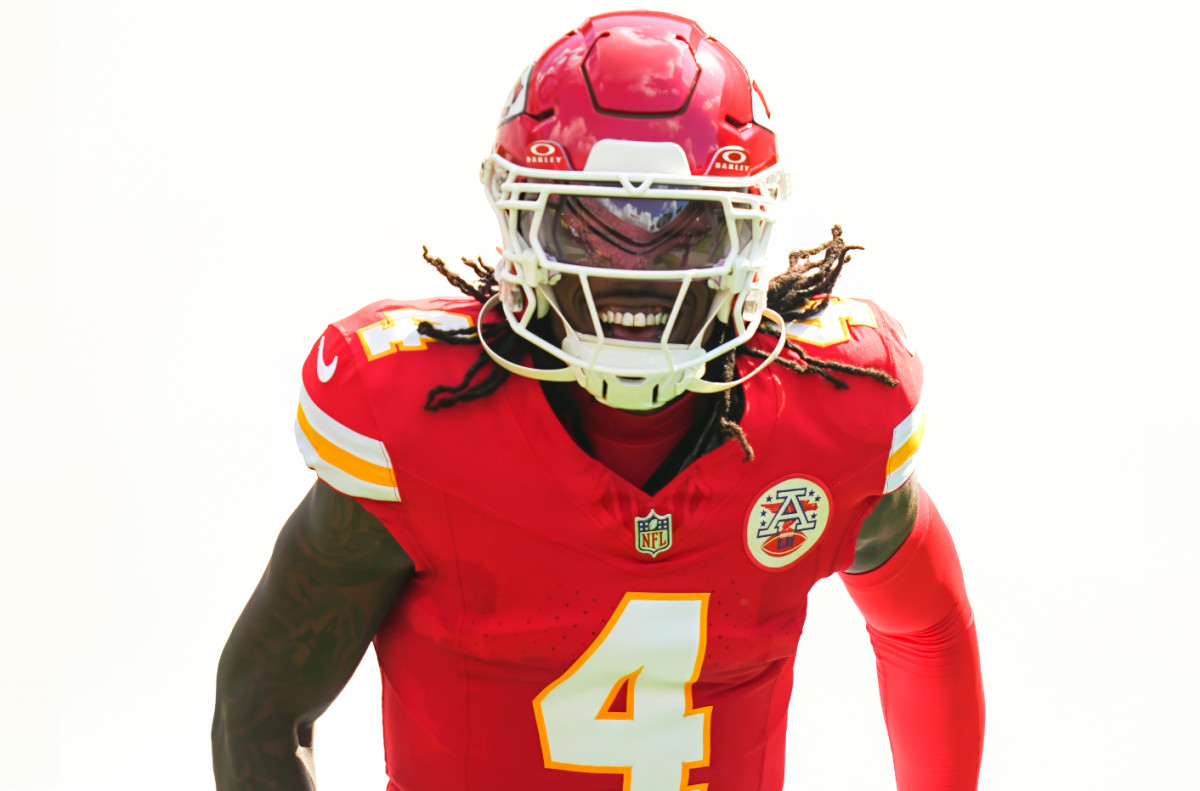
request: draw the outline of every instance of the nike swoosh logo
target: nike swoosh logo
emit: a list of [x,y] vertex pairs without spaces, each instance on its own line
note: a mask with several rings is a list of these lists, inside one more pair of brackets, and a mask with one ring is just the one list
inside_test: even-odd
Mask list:
[[338,357],[335,355],[331,363],[327,364],[323,360],[324,352],[324,336],[319,340],[318,353],[316,360],[317,376],[321,383],[327,383],[333,376],[337,366],[338,361]]

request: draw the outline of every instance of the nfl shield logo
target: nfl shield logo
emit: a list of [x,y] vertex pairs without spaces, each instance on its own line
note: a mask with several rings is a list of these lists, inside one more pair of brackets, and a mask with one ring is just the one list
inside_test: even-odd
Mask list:
[[635,545],[637,550],[653,557],[670,547],[672,543],[672,518],[670,514],[663,516],[652,510],[647,516],[635,519]]

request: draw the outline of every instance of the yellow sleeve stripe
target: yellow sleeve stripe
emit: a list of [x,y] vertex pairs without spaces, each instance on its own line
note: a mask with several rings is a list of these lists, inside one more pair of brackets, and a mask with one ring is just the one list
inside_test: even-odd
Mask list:
[[365,482],[331,465],[319,456],[302,430],[298,420],[295,424],[296,439],[307,465],[318,473],[321,479],[340,492],[357,497],[381,501],[400,502],[400,497],[396,487],[384,486]]
[[297,422],[301,430],[319,457],[329,464],[365,482],[383,486],[396,486],[392,469],[363,460],[344,450],[326,439],[314,430],[306,418],[302,406],[297,413]]
[[925,421],[923,411],[920,421],[907,438],[902,440],[898,448],[894,445],[887,464],[886,472],[890,474],[900,467],[917,453],[920,446],[925,428]]
[[925,429],[925,412],[922,404],[918,403],[912,412],[894,429],[890,454],[885,467],[886,478],[884,490],[885,494],[896,490],[908,479],[916,467],[918,454]]
[[400,498],[392,465],[382,442],[345,426],[321,410],[302,387],[295,425],[296,438],[307,465],[316,471],[323,480],[341,492],[354,496],[377,500],[399,502]]
[[300,394],[300,409],[316,432],[333,444],[354,456],[379,466],[391,467],[386,451],[379,440],[360,433],[344,425],[320,409],[302,386]]

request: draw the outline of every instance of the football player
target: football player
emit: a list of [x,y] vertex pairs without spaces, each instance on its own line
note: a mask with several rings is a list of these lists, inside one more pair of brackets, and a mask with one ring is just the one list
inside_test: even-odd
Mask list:
[[501,227],[504,254],[495,268],[467,260],[477,280],[469,283],[426,254],[464,296],[375,303],[325,329],[304,365],[295,437],[317,481],[282,530],[265,574],[234,628],[220,661],[213,744],[218,789],[311,788],[312,724],[337,696],[373,640],[382,672],[386,767],[391,791],[557,791],[780,790],[792,666],[812,584],[840,573],[870,631],[899,789],[975,789],[982,747],[983,705],[975,630],[955,550],[938,513],[913,476],[924,428],[920,365],[897,323],[873,302],[830,295],[849,249],[837,226],[824,246],[792,253],[787,271],[770,280],[765,255],[777,209],[787,190],[765,100],[740,61],[688,19],[641,11],[595,16],[557,41],[523,73],[507,101],[481,179]]

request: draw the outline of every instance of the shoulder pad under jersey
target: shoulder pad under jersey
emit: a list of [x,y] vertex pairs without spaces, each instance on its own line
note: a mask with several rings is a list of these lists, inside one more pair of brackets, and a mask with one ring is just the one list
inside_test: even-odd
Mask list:
[[328,327],[316,342],[304,364],[300,400],[295,426],[296,439],[307,465],[332,487],[351,496],[374,500],[400,502],[401,496],[377,410],[420,409],[429,386],[461,378],[463,354],[456,348],[423,336],[417,330],[423,320],[442,330],[469,328],[475,324],[479,304],[465,299],[437,298],[404,302],[388,301],[375,303]]
[[[872,406],[871,417],[879,421],[879,431],[891,430],[891,443],[885,470],[884,494],[900,487],[914,471],[925,425],[925,414],[921,403],[922,367],[919,358],[909,344],[900,324],[872,301],[831,295],[825,309],[807,320],[787,322],[787,334],[811,357],[882,370],[897,380],[897,386]],[[842,379],[854,376],[835,372]]]

